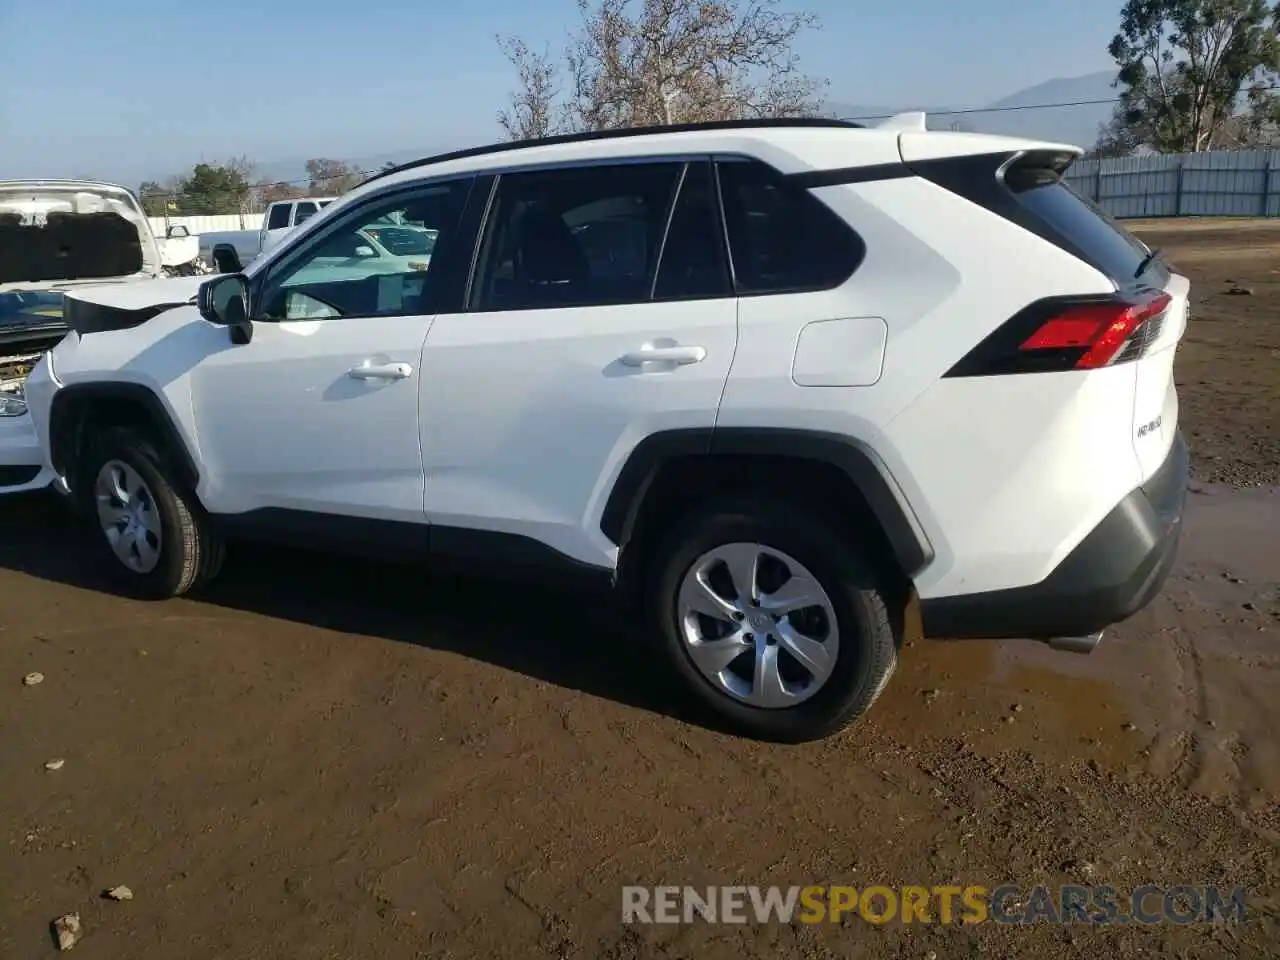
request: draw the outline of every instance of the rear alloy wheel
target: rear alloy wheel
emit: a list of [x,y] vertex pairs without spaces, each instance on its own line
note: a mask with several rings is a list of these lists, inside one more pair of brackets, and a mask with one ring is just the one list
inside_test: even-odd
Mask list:
[[838,532],[831,522],[788,504],[751,498],[719,509],[699,510],[673,523],[664,542],[657,545],[656,558],[661,565],[649,582],[649,606],[664,640],[668,658],[690,693],[730,729],[756,738],[792,742],[820,739],[845,727],[875,702],[896,666],[898,631],[881,570],[864,555],[854,533]]
[[797,705],[813,697],[830,678],[839,654],[839,630],[833,604],[815,576],[802,564],[784,552],[759,543],[729,543],[706,552],[693,563],[685,575],[676,604],[688,656],[710,684],[726,695],[759,709],[779,709]]

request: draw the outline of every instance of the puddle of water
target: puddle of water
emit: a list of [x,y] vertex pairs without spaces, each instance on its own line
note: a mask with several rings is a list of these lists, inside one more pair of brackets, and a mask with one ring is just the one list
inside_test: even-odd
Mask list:
[[1280,788],[1274,741],[1280,722],[1280,623],[1275,616],[1280,564],[1280,490],[1200,488],[1189,497],[1179,563],[1161,596],[1148,609],[1109,631],[1092,655],[1071,654],[1028,641],[927,641],[920,638],[918,614],[910,614],[902,668],[876,713],[908,739],[965,734],[978,748],[1001,749],[1024,747],[1043,757],[1086,754],[1116,768],[1142,767],[1158,775],[1179,777],[1188,788],[1216,794],[1276,795]]

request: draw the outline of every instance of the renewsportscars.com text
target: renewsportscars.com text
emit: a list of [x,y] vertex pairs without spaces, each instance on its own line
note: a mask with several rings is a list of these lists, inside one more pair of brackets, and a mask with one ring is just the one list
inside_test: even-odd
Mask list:
[[1073,885],[1024,887],[1010,884],[998,886],[817,886],[693,886],[624,887],[622,891],[622,920],[624,924],[758,923],[838,923],[854,917],[869,923],[977,924],[988,923],[1182,924],[1247,920],[1244,889],[1185,884],[1169,886],[1144,885],[1123,894],[1114,887]]

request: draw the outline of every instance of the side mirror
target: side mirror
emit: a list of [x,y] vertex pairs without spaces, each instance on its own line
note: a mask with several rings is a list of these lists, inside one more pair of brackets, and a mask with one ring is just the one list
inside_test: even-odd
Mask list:
[[190,235],[187,227],[182,225],[177,225],[169,228],[168,233],[168,238],[185,238]]
[[202,317],[210,323],[230,328],[232,342],[238,344],[248,344],[252,337],[252,324],[249,318],[249,292],[247,279],[241,274],[220,275],[202,284],[197,292],[197,306]]
[[355,248],[355,256],[363,258],[367,258],[375,256],[375,252],[372,247],[365,245],[360,245]]

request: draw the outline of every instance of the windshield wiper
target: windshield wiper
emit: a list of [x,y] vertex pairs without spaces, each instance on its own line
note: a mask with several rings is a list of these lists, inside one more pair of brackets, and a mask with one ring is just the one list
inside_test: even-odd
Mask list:
[[1163,251],[1159,249],[1155,249],[1150,252],[1140,263],[1132,276],[1136,279],[1140,277],[1152,263],[1163,256]]

